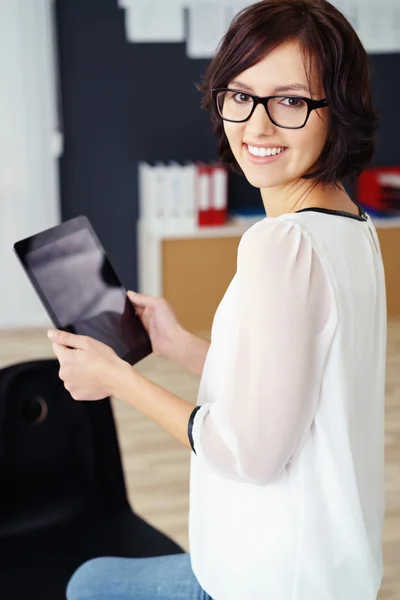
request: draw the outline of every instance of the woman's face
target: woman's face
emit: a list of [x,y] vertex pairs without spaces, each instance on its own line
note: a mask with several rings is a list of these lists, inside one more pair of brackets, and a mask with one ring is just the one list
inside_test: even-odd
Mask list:
[[[283,185],[300,178],[312,168],[321,154],[329,133],[329,107],[312,111],[305,127],[300,129],[286,129],[275,126],[269,118],[263,105],[258,104],[250,119],[242,123],[223,121],[224,127],[232,152],[250,184],[261,189]],[[261,97],[276,95],[301,96],[319,100],[324,98],[324,92],[314,69],[314,76],[311,83],[313,90],[309,89],[302,50],[298,43],[291,41],[280,45],[262,60],[233,79],[227,87],[254,94]],[[259,156],[265,152],[256,148],[286,149],[272,156]],[[286,106],[293,101],[283,100],[284,107],[277,107],[277,111],[293,111],[297,109]],[[246,101],[246,96],[236,98]]]

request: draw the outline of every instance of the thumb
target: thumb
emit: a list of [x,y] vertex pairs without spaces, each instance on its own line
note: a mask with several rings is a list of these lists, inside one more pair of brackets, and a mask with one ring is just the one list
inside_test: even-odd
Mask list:
[[154,297],[143,294],[137,293],[131,290],[127,292],[127,295],[130,301],[137,306],[145,308],[146,307],[154,307],[156,300]]
[[85,340],[84,336],[73,334],[65,331],[55,330],[49,330],[47,333],[49,339],[54,343],[74,349],[85,349]]

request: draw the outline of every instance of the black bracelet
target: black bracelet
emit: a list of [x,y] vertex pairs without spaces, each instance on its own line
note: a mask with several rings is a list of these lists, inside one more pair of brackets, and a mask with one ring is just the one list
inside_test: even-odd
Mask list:
[[194,447],[193,435],[192,432],[194,423],[194,419],[196,414],[201,407],[202,406],[196,406],[192,412],[189,419],[188,426],[188,436],[191,448],[196,455],[196,451]]

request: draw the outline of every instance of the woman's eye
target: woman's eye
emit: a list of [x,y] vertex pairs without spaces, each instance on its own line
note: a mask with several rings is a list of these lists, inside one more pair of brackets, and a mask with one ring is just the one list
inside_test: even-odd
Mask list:
[[250,98],[251,97],[244,93],[236,93],[234,97],[235,101],[239,103],[243,103],[248,102]]
[[282,104],[291,108],[301,108],[304,106],[305,102],[300,98],[292,97],[288,97],[283,99],[282,100]]

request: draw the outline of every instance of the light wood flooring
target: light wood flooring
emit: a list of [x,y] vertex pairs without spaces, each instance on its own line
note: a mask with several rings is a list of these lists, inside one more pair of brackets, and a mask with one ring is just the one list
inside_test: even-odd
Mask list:
[[[188,551],[187,521],[188,515],[188,499],[189,451],[165,433],[157,426],[134,409],[113,398],[113,403],[130,501],[135,511],[178,542],[184,549]],[[387,389],[386,408],[386,517],[384,532],[384,558],[385,564],[384,581],[378,600],[399,600],[400,596],[400,321],[390,321],[388,331]],[[0,332],[0,367],[24,360],[54,357],[45,330],[13,331]],[[140,371],[154,382],[195,403],[198,386],[198,378],[188,373],[177,366],[157,357],[149,357],[137,366]]]

